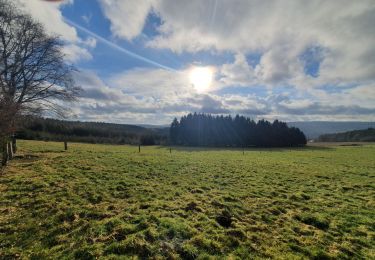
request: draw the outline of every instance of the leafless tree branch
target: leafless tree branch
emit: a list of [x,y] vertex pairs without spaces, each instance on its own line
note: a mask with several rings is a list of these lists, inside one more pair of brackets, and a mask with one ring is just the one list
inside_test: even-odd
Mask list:
[[74,68],[64,61],[64,55],[62,51],[62,41],[57,37],[48,35],[42,25],[34,20],[28,15],[21,12],[8,0],[0,0],[0,120],[0,130],[2,134],[9,132],[12,128],[17,117],[25,114],[43,111],[54,112],[60,115],[63,111],[61,104],[62,101],[74,101],[78,95],[80,88],[75,85],[72,75]]

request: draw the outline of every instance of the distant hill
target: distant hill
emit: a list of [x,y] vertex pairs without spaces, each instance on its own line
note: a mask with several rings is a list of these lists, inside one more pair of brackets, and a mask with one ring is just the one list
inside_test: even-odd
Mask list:
[[121,144],[158,144],[165,143],[167,140],[168,131],[163,128],[147,128],[139,126],[126,124],[118,124],[97,122],[66,121],[47,118],[42,118],[28,117],[23,120],[23,125],[21,129],[17,134],[17,137],[21,139],[27,139],[59,141],[66,140],[74,142],[102,143]]
[[364,130],[360,130],[350,131],[342,133],[330,134],[321,135],[317,140],[317,141],[326,142],[375,142],[375,129],[373,128],[369,128]]
[[303,131],[308,139],[315,139],[324,134],[338,133],[342,132],[372,128],[375,128],[375,122],[340,122],[318,121],[306,121],[302,122],[288,122],[287,125],[297,127]]
[[168,128],[171,126],[168,124],[164,125],[160,125],[146,124],[136,124],[136,126],[139,126],[144,128],[153,129]]

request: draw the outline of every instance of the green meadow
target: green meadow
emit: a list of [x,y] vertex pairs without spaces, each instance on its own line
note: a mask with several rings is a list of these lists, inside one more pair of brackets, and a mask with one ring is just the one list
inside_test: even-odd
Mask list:
[[262,259],[266,258],[287,259],[375,259],[375,145],[349,146],[322,146],[288,149],[223,149],[175,148],[152,146],[142,148],[140,154],[136,146],[99,145],[70,143],[68,151],[63,151],[63,143],[30,141],[19,141],[17,154],[0,176],[0,259],[75,259],[130,259]]

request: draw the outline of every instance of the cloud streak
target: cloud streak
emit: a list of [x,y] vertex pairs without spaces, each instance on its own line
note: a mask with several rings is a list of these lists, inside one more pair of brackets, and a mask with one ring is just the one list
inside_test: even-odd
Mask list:
[[114,49],[131,57],[137,59],[146,63],[157,67],[160,68],[171,71],[175,71],[176,70],[172,68],[147,58],[136,53],[126,49],[110,41],[99,35],[76,23],[65,17],[64,16],[64,21],[72,26],[73,26],[78,29],[93,37],[99,41]]

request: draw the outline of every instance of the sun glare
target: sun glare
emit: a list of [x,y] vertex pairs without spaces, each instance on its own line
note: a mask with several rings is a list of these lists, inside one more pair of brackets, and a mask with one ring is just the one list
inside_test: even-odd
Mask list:
[[211,85],[213,78],[213,71],[211,68],[207,67],[193,67],[190,72],[189,78],[190,82],[197,91],[198,92],[204,92],[208,90]]

